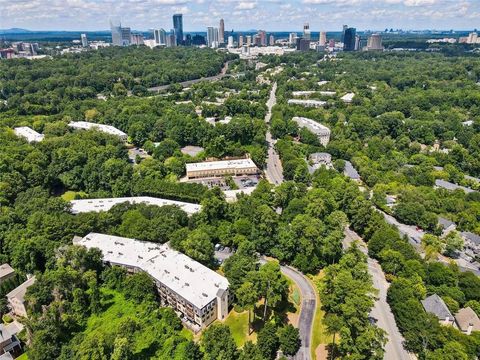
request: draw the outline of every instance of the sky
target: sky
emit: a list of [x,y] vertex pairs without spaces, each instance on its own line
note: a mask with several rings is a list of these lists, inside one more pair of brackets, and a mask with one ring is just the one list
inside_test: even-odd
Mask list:
[[207,26],[218,26],[220,18],[225,19],[225,29],[238,31],[253,29],[264,29],[268,31],[301,31],[305,22],[309,22],[311,31],[340,31],[343,23],[361,30],[381,30],[388,28],[410,30],[414,29],[469,30],[480,27],[480,0],[280,0],[110,0],[0,0],[0,29],[14,28],[23,28],[33,30],[81,30],[88,31],[109,29],[109,18],[120,19],[123,26],[128,26],[136,30],[146,30],[154,28],[172,29],[172,16],[175,12],[184,14],[184,31],[205,31]]

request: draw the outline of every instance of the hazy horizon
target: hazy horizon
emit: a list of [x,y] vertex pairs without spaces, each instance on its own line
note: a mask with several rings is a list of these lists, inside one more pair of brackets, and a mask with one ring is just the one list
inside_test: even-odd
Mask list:
[[107,31],[110,17],[120,18],[123,25],[139,31],[146,31],[153,28],[163,28],[167,30],[173,27],[172,16],[175,12],[184,14],[183,24],[185,32],[194,32],[205,31],[207,26],[217,26],[220,19],[225,19],[225,30],[246,31],[253,29],[264,29],[271,32],[290,31],[301,31],[305,22],[309,23],[312,31],[339,31],[344,23],[361,30],[373,30],[380,31],[386,28],[409,30],[449,30],[466,31],[477,28],[480,15],[480,1],[472,0],[298,0],[291,1],[281,0],[248,0],[244,1],[222,0],[211,1],[205,0],[69,0],[17,0],[13,3],[9,0],[0,0],[3,15],[0,21],[0,29],[21,28],[36,31]]

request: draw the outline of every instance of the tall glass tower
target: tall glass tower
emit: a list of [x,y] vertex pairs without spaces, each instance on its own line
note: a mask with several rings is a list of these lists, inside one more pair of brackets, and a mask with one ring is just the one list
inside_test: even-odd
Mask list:
[[356,33],[356,29],[354,28],[348,28],[345,30],[344,41],[344,48],[343,46],[344,51],[355,51]]
[[183,43],[183,15],[181,14],[174,14],[173,17],[173,25],[175,32],[176,39],[177,45],[182,45]]

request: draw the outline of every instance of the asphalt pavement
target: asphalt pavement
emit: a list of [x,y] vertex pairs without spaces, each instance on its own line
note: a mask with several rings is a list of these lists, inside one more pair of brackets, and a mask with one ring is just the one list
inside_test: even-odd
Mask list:
[[[177,83],[174,83],[180,85],[183,87],[188,87],[196,83],[203,81],[214,81],[219,80],[226,76],[229,76],[225,73],[227,72],[229,63],[227,62],[226,62],[220,73],[216,75],[208,77],[204,77]],[[157,92],[161,91],[166,90],[173,84],[167,84],[169,85],[164,85],[148,88],[148,91],[153,92]]]
[[[294,360],[311,360],[311,339],[312,329],[316,308],[316,293],[311,282],[299,271],[289,266],[281,265],[281,272],[290,279],[295,282],[300,291],[302,300],[298,325],[299,333],[301,341],[301,347],[295,356],[290,358]],[[259,261],[263,264],[268,261],[262,257]]]
[[[281,161],[279,156],[275,149],[275,144],[276,140],[273,139],[269,127],[266,134],[266,140],[268,147],[268,157],[267,157],[265,173],[267,180],[271,183],[275,185],[279,185],[284,181],[283,174],[283,170]],[[266,103],[268,111],[265,117],[265,121],[268,126],[272,115],[271,111],[273,107],[276,103],[276,95],[277,83],[274,83],[271,91],[270,96]]]
[[387,333],[388,340],[385,349],[384,360],[410,360],[414,358],[403,347],[404,338],[399,331],[389,305],[386,300],[389,284],[386,280],[383,271],[377,261],[369,257],[367,247],[361,238],[352,230],[345,228],[345,237],[343,243],[344,248],[348,248],[352,242],[357,241],[360,249],[363,253],[367,255],[368,270],[372,278],[373,285],[378,291],[378,295],[370,314],[371,318],[375,321],[376,325]]

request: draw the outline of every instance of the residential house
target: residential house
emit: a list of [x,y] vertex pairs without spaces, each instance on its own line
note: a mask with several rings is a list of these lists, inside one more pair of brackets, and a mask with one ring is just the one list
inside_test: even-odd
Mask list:
[[455,316],[456,321],[458,326],[461,331],[467,335],[470,335],[472,331],[480,331],[480,320],[476,313],[469,307],[463,308],[459,310]]
[[434,294],[421,301],[422,304],[426,312],[433,314],[437,317],[442,325],[452,326],[456,326],[455,323],[455,319],[446,305],[442,298],[436,294]]
[[456,224],[453,222],[447,219],[442,217],[438,217],[438,223],[439,225],[442,229],[442,237],[446,236],[447,235],[452,231],[456,230]]
[[5,264],[0,265],[0,284],[7,280],[11,278],[15,275],[15,271],[14,270],[9,264],[5,263]]

